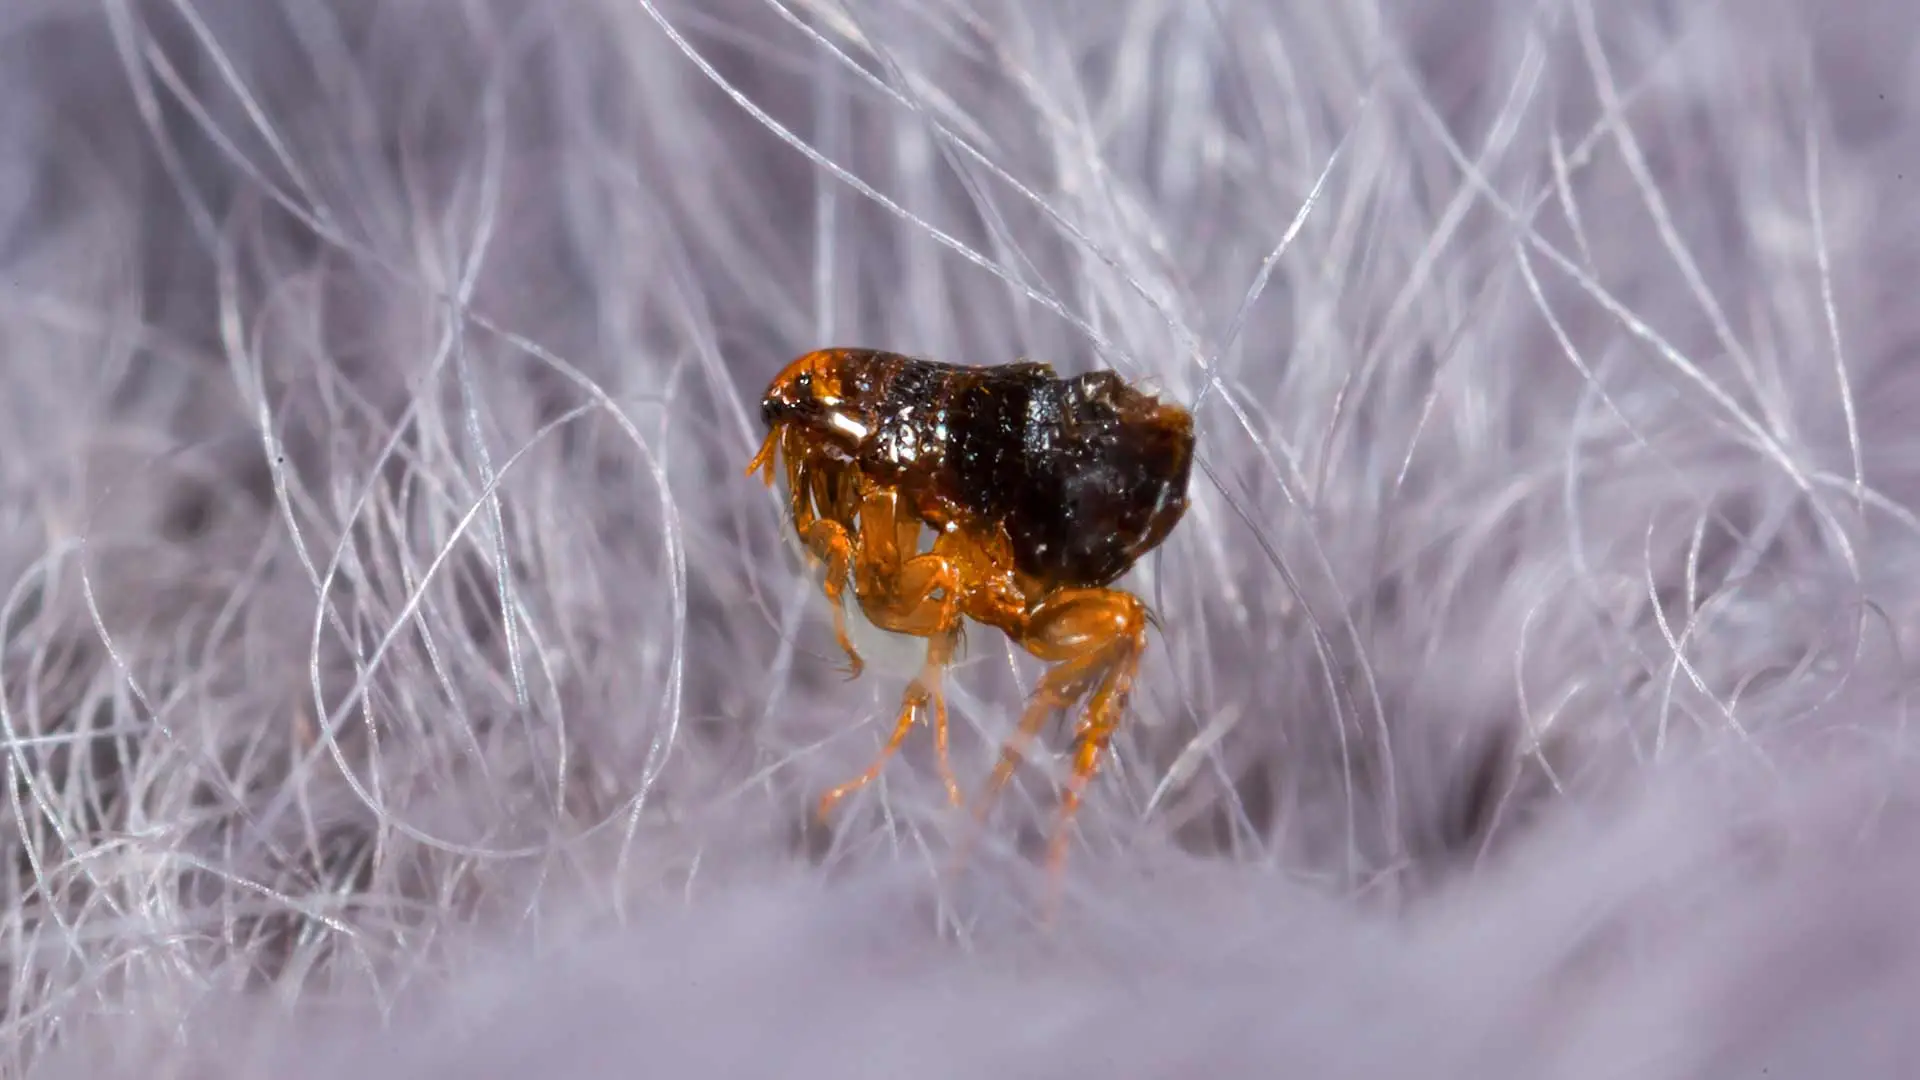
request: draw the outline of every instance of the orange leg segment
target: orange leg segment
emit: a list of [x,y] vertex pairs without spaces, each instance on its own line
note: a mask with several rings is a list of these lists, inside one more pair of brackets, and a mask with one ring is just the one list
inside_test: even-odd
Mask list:
[[795,453],[783,428],[776,427],[770,432],[746,470],[749,475],[759,473],[769,487],[776,481],[777,456],[785,456],[792,524],[796,534],[811,557],[825,564],[824,592],[831,602],[836,642],[849,658],[848,679],[857,678],[865,664],[853,643],[848,628],[844,600],[855,558],[855,545],[844,503],[847,486],[844,475],[809,464],[804,455]]
[[836,641],[849,658],[848,679],[857,678],[864,668],[864,663],[850,637],[844,598],[855,557],[855,544],[845,528],[836,522],[817,518],[804,532],[802,538],[810,552],[826,564],[823,590],[832,606],[832,615]]
[[775,427],[770,430],[746,469],[745,474],[749,476],[759,474],[767,486],[771,487],[775,480],[776,456],[782,441],[781,428]]
[[895,725],[885,745],[867,769],[857,777],[825,793],[818,802],[816,814],[822,819],[827,818],[840,801],[875,781],[902,744],[922,709],[930,709],[941,769],[950,801],[957,805],[962,798],[947,758],[947,711],[940,685],[940,676],[949,660],[956,635],[943,635],[930,643],[925,669],[910,685],[904,696]]
[[1049,845],[1049,873],[1051,896],[1059,893],[1073,822],[1102,757],[1119,725],[1145,646],[1148,621],[1145,605],[1129,593],[1110,589],[1077,589],[1060,592],[1040,603],[1027,616],[1018,640],[1030,653],[1053,664],[1037,686],[1015,734],[1003,745],[1000,759],[975,810],[976,822],[983,822],[1048,718],[1090,694],[1082,720],[1076,725],[1073,763]]
[[922,709],[930,712],[939,764],[950,801],[957,805],[963,800],[948,757],[948,714],[940,681],[960,642],[961,568],[952,560],[938,552],[901,559],[901,552],[918,550],[921,530],[916,519],[900,512],[896,494],[878,489],[867,494],[860,507],[860,527],[854,541],[855,593],[868,620],[882,630],[928,638],[928,647],[922,671],[906,690],[894,729],[875,761],[860,776],[826,793],[818,805],[818,815],[825,818],[839,801],[875,780],[899,748]]

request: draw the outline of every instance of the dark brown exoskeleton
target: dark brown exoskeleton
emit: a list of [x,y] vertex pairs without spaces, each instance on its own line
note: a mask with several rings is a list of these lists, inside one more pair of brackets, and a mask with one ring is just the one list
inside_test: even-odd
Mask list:
[[761,405],[768,436],[748,469],[774,483],[777,457],[784,458],[794,529],[809,552],[826,564],[825,593],[833,603],[836,636],[858,674],[863,663],[847,632],[844,597],[849,584],[864,616],[877,628],[927,638],[926,665],[907,691],[892,736],[867,772],[821,797],[819,814],[877,777],[923,708],[930,708],[940,767],[951,800],[961,801],[947,758],[947,715],[939,681],[958,645],[965,618],[1000,629],[1049,666],[975,810],[983,816],[1050,715],[1087,701],[1075,732],[1074,764],[1049,852],[1056,875],[1064,858],[1069,825],[1121,718],[1145,645],[1149,613],[1138,597],[1110,586],[1170,533],[1185,512],[1195,433],[1189,412],[1134,389],[1111,371],[1060,379],[1045,363],[969,367],[862,349],[825,349],[798,357],[771,382]]

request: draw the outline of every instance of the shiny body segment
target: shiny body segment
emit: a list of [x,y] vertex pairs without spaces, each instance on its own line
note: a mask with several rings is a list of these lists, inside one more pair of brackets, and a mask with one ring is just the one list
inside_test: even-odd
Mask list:
[[921,713],[930,713],[943,780],[955,805],[963,801],[947,760],[947,722],[940,678],[955,655],[967,619],[1001,630],[1048,666],[975,811],[982,819],[1051,715],[1086,703],[1074,730],[1073,765],[1049,851],[1057,880],[1074,814],[1120,721],[1146,642],[1147,608],[1136,596],[1109,586],[1166,537],[1185,512],[1194,435],[1186,410],[1140,393],[1109,371],[1062,379],[1043,363],[966,367],[871,350],[827,349],[798,357],[771,382],[761,404],[768,434],[748,469],[773,484],[784,462],[793,528],[810,555],[826,565],[824,590],[833,605],[836,637],[857,676],[863,665],[846,629],[846,590],[875,627],[928,640],[925,665],[906,692],[892,735],[868,771],[821,797],[819,815],[877,777]]

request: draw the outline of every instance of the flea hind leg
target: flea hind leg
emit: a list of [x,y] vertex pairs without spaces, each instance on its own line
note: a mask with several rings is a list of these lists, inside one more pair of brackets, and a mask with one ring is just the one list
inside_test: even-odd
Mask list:
[[1087,697],[1085,712],[1076,727],[1072,767],[1049,844],[1049,876],[1056,895],[1062,875],[1072,826],[1087,787],[1120,724],[1146,642],[1147,611],[1143,603],[1127,592],[1109,589],[1075,589],[1049,597],[1028,614],[1018,640],[1033,655],[1052,664],[1036,688],[1015,734],[1003,745],[1000,760],[974,812],[981,821],[1024,758],[1027,749],[1049,717]]

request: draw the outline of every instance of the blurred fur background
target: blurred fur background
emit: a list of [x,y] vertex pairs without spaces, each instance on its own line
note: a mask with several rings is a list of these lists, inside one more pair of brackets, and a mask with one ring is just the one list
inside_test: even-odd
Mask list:
[[[1904,0],[962,0],[11,0],[0,9],[0,845],[0,1042],[8,1075],[183,1077],[1054,1076],[1860,1077],[1920,1074],[1920,794],[1907,721],[1920,616],[1920,306],[1914,305],[1920,18]],[[1130,580],[1161,616],[1130,721],[1081,821],[1061,924],[1037,926],[1031,844],[1051,814],[1058,762],[1036,755],[964,874],[945,869],[965,817],[946,810],[924,735],[822,835],[803,826],[814,797],[867,763],[903,687],[887,667],[845,682],[816,590],[783,538],[778,500],[741,473],[759,437],[756,396],[786,358],[833,343],[953,359],[1112,367],[1195,406],[1203,457],[1188,521]],[[1001,639],[976,632],[953,680],[957,768],[977,786],[1038,668]]]

